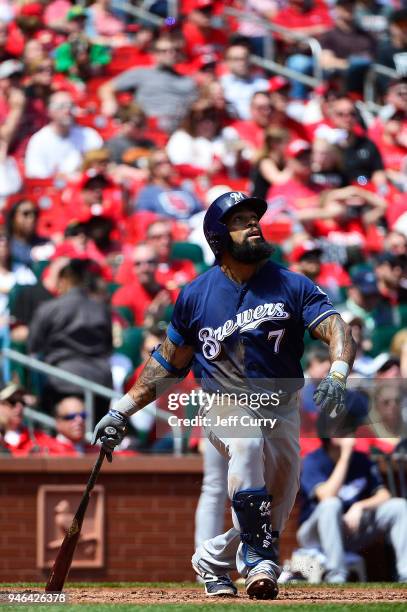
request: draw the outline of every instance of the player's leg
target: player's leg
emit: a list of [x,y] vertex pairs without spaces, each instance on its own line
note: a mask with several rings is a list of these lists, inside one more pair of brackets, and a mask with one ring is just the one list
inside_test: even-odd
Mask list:
[[312,514],[301,526],[297,534],[297,538],[300,546],[306,548],[321,548],[326,558],[326,569],[325,580],[329,583],[341,583],[346,582],[347,574],[345,559],[345,552],[343,540],[342,517],[343,512],[341,499],[333,497],[320,502]]
[[380,505],[376,510],[373,516],[373,524],[379,530],[389,535],[395,553],[396,561],[396,565],[399,581],[403,582],[407,582],[407,501],[400,498],[392,498]]
[[203,457],[203,479],[201,493],[197,507],[195,517],[195,544],[196,548],[204,541],[214,537],[223,532],[224,526],[225,504],[227,496],[227,474],[228,468],[227,459],[205,438]]
[[[277,419],[275,427],[271,428],[267,425],[262,427],[263,451],[264,489],[256,492],[256,497],[250,497],[252,512],[247,518],[248,526],[244,525],[243,531],[249,530],[249,538],[242,537],[243,542],[238,552],[237,565],[239,572],[246,576],[246,588],[249,595],[260,598],[273,598],[278,594],[277,579],[280,573],[278,553],[279,535],[283,529],[294,504],[299,484],[299,471],[300,467],[298,434],[299,426],[298,412],[296,398],[292,398],[291,402],[273,409],[273,418]],[[272,412],[268,409],[259,409],[256,415],[265,418],[270,418]],[[240,524],[245,523],[245,516],[241,517],[237,511]]]
[[[227,485],[229,497],[232,501],[236,493],[254,489],[264,489],[264,483],[263,439],[260,428],[255,438],[245,438],[239,437],[242,433],[232,419],[232,425],[224,427],[218,427],[212,426],[207,433],[210,441],[228,461],[228,480]],[[238,548],[241,544],[240,531],[242,530],[234,510],[232,510],[234,528],[228,531],[202,543],[197,549],[192,559],[193,565],[201,576],[203,572],[216,576],[220,576],[225,573],[236,568],[236,557]],[[242,407],[236,406],[226,408],[214,406],[210,412],[212,424],[217,422],[217,417],[226,418],[239,418],[248,413]]]

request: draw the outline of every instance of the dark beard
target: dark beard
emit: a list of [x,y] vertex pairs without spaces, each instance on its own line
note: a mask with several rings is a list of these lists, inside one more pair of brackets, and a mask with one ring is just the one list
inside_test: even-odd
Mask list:
[[229,240],[227,250],[234,259],[241,263],[250,264],[258,263],[259,262],[270,257],[274,250],[272,245],[266,242],[261,235],[261,239],[251,243],[247,238],[242,244],[238,244],[233,241],[229,235]]

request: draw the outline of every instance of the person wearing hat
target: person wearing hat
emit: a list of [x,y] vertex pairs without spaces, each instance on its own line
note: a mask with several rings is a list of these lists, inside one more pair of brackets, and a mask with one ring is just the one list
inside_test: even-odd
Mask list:
[[10,381],[0,392],[0,419],[2,419],[4,424],[3,443],[12,455],[23,456],[32,453],[37,453],[41,451],[40,443],[40,439],[44,440],[50,438],[44,432],[27,427],[24,423],[24,407],[26,399],[26,391],[18,384]]
[[87,17],[87,11],[81,6],[75,5],[68,11],[67,16],[68,22],[73,24],[74,29],[70,34],[67,41],[58,46],[55,50],[55,68],[57,72],[66,74],[72,80],[84,83],[92,77],[99,76],[103,73],[103,68],[109,64],[111,60],[111,54],[106,46],[95,42],[89,37],[83,31]]
[[341,288],[346,287],[350,285],[350,277],[340,264],[333,262],[321,262],[323,251],[317,242],[310,240],[304,240],[291,251],[289,258],[292,263],[291,269],[306,276],[324,290],[329,296],[333,303],[337,303],[341,302],[343,298]]
[[395,322],[395,315],[394,311],[387,302],[382,299],[380,293],[377,283],[377,278],[375,272],[368,269],[364,269],[351,274],[351,286],[347,289],[348,297],[344,305],[345,310],[360,318],[365,323],[366,336],[369,337],[375,328],[385,325],[393,325]]
[[300,525],[297,536],[300,546],[306,548],[321,548],[325,558],[325,568],[324,581],[330,583],[345,583],[348,578],[348,571],[345,560],[345,550],[357,551],[378,538],[380,534],[388,534],[396,557],[396,567],[399,582],[407,582],[407,500],[392,496],[385,485],[378,469],[364,453],[355,450],[355,436],[343,437],[344,431],[354,432],[358,425],[358,419],[347,419],[338,435],[329,432],[324,418],[319,418],[317,428],[323,446],[306,456],[302,464],[300,487],[301,502]]

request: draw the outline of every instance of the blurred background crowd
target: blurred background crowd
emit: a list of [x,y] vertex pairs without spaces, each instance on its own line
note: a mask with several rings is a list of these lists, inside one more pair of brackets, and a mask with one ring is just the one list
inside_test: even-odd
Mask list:
[[[262,223],[264,236],[275,245],[274,260],[313,279],[329,296],[353,330],[358,349],[349,399],[357,423],[367,428],[363,444],[389,452],[402,438],[406,420],[402,380],[407,375],[407,3],[400,0],[163,0],[126,3],[104,0],[76,4],[68,0],[0,0],[0,333],[2,345],[120,393],[131,387],[151,349],[161,342],[180,288],[213,264],[213,256],[203,237],[202,222],[206,207],[224,191],[241,190],[266,199],[269,207]],[[92,451],[85,434],[92,421],[83,388],[75,380],[44,375],[20,363],[3,358],[0,400],[0,448],[18,456],[29,453],[74,454]],[[329,371],[329,357],[325,349],[307,337],[304,366],[309,379],[303,393],[303,453],[315,448],[312,433],[318,413],[312,399],[313,382]],[[132,418],[132,430],[121,452],[164,452],[172,450],[171,432],[156,434],[153,415],[144,412]],[[94,396],[94,419],[105,413],[110,398]],[[185,450],[199,448],[199,432],[184,439]],[[179,388],[188,391],[196,385],[192,372]],[[166,410],[166,399],[157,401],[157,408]],[[372,409],[376,416],[363,424]]]

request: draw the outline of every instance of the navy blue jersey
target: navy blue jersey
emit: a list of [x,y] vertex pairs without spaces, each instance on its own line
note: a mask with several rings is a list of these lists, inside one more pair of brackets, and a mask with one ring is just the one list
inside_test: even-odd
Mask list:
[[[364,453],[353,451],[345,480],[337,495],[342,502],[345,513],[353,503],[372,496],[380,487],[384,486],[383,480],[377,467]],[[318,503],[315,493],[317,486],[327,481],[334,469],[335,463],[322,447],[304,457],[300,483],[300,498],[301,502],[300,523],[304,522],[311,514],[316,507]]]
[[[183,289],[176,302],[172,319],[168,329],[168,336],[176,345],[185,344],[194,347],[196,362],[202,378],[202,387],[209,392],[224,387],[226,379],[235,387],[247,383],[247,379],[258,379],[259,387],[264,388],[263,380],[279,379],[279,390],[295,390],[302,386],[303,374],[300,362],[304,349],[303,336],[307,327],[310,331],[326,317],[336,313],[327,296],[308,278],[269,261],[244,285],[233,281],[217,265],[197,278]],[[282,386],[282,379],[292,379],[288,389]],[[256,386],[252,380],[251,387]]]

